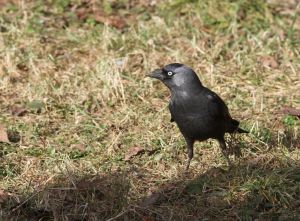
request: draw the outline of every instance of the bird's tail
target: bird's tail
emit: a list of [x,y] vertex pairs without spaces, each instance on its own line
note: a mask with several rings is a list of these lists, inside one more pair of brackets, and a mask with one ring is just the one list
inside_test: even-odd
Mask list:
[[249,133],[249,131],[247,131],[238,127],[235,132],[240,133]]
[[231,122],[230,127],[229,125],[228,132],[231,133],[249,133],[249,132],[243,129],[239,128],[239,121],[232,119]]

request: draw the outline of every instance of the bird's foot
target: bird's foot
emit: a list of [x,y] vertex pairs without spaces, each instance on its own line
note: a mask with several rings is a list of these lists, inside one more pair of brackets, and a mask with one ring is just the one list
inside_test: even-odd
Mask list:
[[189,158],[186,163],[185,172],[187,173],[189,169],[191,160]]
[[229,157],[229,155],[228,151],[224,150],[222,150],[222,152],[227,161],[228,166],[231,167],[232,165],[232,163]]

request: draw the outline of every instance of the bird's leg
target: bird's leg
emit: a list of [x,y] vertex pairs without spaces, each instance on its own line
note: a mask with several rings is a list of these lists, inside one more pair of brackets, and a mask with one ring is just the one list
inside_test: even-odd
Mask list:
[[222,152],[225,157],[227,160],[229,167],[231,164],[231,162],[229,158],[229,155],[226,145],[224,138],[220,138],[222,139],[218,139],[219,144]]
[[187,148],[188,159],[187,160],[185,171],[188,171],[190,164],[191,161],[193,157],[193,147],[194,141],[191,140],[186,138]]

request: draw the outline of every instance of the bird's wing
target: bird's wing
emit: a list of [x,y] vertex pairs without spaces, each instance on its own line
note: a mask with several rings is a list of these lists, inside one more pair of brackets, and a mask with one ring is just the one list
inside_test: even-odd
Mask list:
[[172,114],[172,106],[171,108],[172,104],[172,101],[173,103],[172,99],[172,97],[168,106],[171,116],[170,122],[174,122],[174,118]]
[[231,115],[230,117],[229,111],[225,103],[224,102],[217,94],[210,90],[206,88],[205,87],[204,94],[204,95],[207,99],[207,107],[209,111],[210,114],[217,118],[226,119],[230,119],[231,121]]

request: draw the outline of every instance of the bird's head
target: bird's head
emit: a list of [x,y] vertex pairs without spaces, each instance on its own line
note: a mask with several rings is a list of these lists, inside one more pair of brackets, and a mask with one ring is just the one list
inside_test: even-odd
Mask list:
[[158,79],[161,81],[172,91],[184,90],[185,91],[190,90],[188,89],[200,88],[202,85],[198,77],[194,71],[190,68],[182,64],[178,63],[172,63],[167,65],[160,69],[157,69],[153,71],[149,74],[147,76]]

